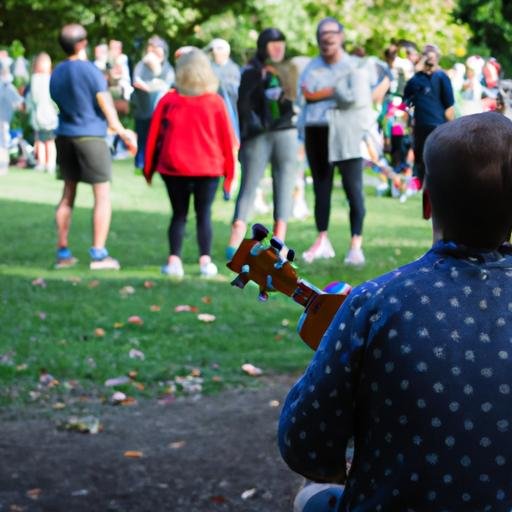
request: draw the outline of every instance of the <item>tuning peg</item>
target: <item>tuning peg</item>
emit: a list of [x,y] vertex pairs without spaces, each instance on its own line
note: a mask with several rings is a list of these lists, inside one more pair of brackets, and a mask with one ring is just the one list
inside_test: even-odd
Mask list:
[[264,226],[261,224],[257,223],[252,226],[252,237],[253,239],[261,242],[264,239],[268,236],[269,232],[269,230]]
[[269,297],[267,292],[265,291],[261,291],[258,296],[258,300],[262,302],[266,302],[267,301]]
[[231,283],[231,285],[239,288],[242,289],[245,287],[248,281],[245,279],[240,275],[238,275]]
[[282,241],[278,238],[274,236],[275,237],[272,237],[270,241],[270,245],[278,252],[280,252],[282,249],[284,245],[283,241]]
[[290,263],[294,261],[295,257],[295,251],[293,249],[289,249],[287,253],[286,258]]

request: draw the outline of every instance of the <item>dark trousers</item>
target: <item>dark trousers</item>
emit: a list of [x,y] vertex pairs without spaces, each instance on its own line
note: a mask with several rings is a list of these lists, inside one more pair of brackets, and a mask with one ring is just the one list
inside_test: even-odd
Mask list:
[[305,129],[305,148],[312,175],[315,200],[314,212],[317,231],[327,231],[329,222],[334,174],[335,166],[340,169],[343,187],[349,203],[349,215],[351,232],[352,236],[362,234],[365,211],[362,174],[363,168],[363,158],[348,159],[340,162],[330,163],[328,157],[328,126],[312,126]]
[[139,169],[144,169],[145,150],[151,119],[135,119],[135,129],[137,136],[137,152],[135,156],[135,167]]
[[210,255],[212,245],[213,231],[211,219],[211,210],[220,179],[216,177],[188,177],[170,176],[161,174],[162,178],[165,183],[173,212],[168,230],[169,254],[181,257],[182,248],[190,201],[193,196],[196,219],[197,242],[199,249],[199,255]]
[[414,135],[413,148],[415,161],[414,168],[414,174],[420,181],[423,187],[423,183],[425,174],[425,167],[423,159],[423,151],[426,139],[430,134],[436,127],[431,125],[427,125],[423,126],[414,126]]

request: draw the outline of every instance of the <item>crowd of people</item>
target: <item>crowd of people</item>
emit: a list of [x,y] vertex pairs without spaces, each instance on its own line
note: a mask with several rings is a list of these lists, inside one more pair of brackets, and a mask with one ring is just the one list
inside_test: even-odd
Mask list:
[[[227,241],[226,256],[230,258],[245,235],[248,222],[260,211],[268,210],[263,184],[267,165],[271,168],[272,206],[274,221],[273,234],[285,242],[288,219],[293,215],[303,219],[309,212],[304,195],[305,171],[309,167],[314,191],[314,219],[318,233],[316,240],[302,255],[305,262],[334,257],[335,251],[328,237],[332,192],[336,168],[340,170],[342,185],[349,204],[350,244],[344,260],[347,265],[365,264],[362,233],[365,214],[362,169],[368,166],[377,172],[378,194],[389,193],[403,201],[422,188],[424,170],[422,151],[426,138],[435,127],[455,117],[488,110],[505,110],[505,102],[499,88],[502,71],[496,59],[473,55],[446,72],[439,67],[440,52],[435,45],[428,45],[420,51],[412,41],[399,41],[386,48],[381,58],[368,56],[358,47],[346,53],[343,26],[334,18],[328,18],[317,28],[318,56],[287,58],[286,35],[276,28],[265,29],[259,35],[254,57],[242,68],[232,60],[230,43],[217,37],[202,50],[188,45],[175,50],[173,66],[167,42],[156,34],[147,40],[140,60],[134,62],[124,53],[122,41],[112,40],[94,46],[92,64],[102,74],[117,114],[133,126],[137,136],[135,168],[141,170],[155,164],[157,168],[144,171],[147,177],[155,171],[167,176],[171,171],[160,172],[155,161],[146,162],[146,149],[151,123],[161,99],[172,89],[183,95],[177,86],[176,68],[181,57],[191,52],[201,51],[209,57],[206,63],[216,78],[217,93],[223,100],[231,128],[228,137],[240,162],[240,187],[235,191],[224,189],[225,198],[237,191],[231,231]],[[13,152],[27,166],[54,174],[57,167],[56,135],[62,136],[58,123],[60,106],[50,94],[52,61],[45,51],[34,57],[30,73],[24,58],[12,59],[3,49],[0,54],[0,121],[0,173],[5,173]],[[169,231],[170,257],[163,271],[174,277],[182,277],[181,247],[175,232],[184,232],[182,224],[188,209],[181,211],[174,199],[171,203],[174,215]],[[9,131],[9,123],[16,109],[25,109],[33,137],[32,147],[21,133]],[[110,130],[107,135],[111,153],[126,157],[126,146],[118,135]],[[188,169],[189,163],[182,168],[173,167],[172,174],[192,176],[210,175],[212,170]],[[211,244],[200,242],[200,259],[204,262]],[[58,267],[73,263],[73,258],[59,258]],[[211,262],[209,274],[216,274]],[[218,140],[219,147],[224,147],[224,140]]]
[[[77,263],[67,243],[78,183],[90,183],[94,194],[92,245],[90,251],[92,269],[120,269],[120,264],[106,249],[111,213],[110,197],[111,161],[107,133],[131,151],[148,184],[158,173],[164,182],[172,211],[168,234],[169,254],[161,272],[178,279],[185,275],[181,255],[190,201],[196,212],[199,274],[207,278],[218,274],[211,256],[213,231],[211,207],[221,180],[225,200],[237,194],[226,255],[230,259],[245,234],[266,166],[272,167],[274,234],[284,242],[298,178],[304,180],[299,156],[304,151],[312,176],[317,239],[302,256],[307,263],[336,256],[328,235],[334,175],[338,168],[349,205],[350,242],[344,262],[349,265],[364,265],[363,228],[365,213],[362,170],[367,162],[402,196],[415,188],[423,191],[423,216],[432,218],[433,247],[420,259],[355,288],[336,314],[310,364],[285,401],[279,425],[279,448],[289,467],[311,480],[295,499],[295,512],[453,510],[505,511],[511,509],[509,428],[512,423],[510,333],[512,297],[507,285],[511,277],[512,187],[512,123],[508,117],[509,99],[500,81],[500,66],[494,59],[467,58],[463,77],[458,66],[448,72],[441,70],[439,49],[430,43],[421,50],[407,40],[386,49],[383,60],[365,56],[361,48],[345,52],[343,24],[333,18],[322,19],[317,26],[318,55],[311,59],[286,59],[286,35],[276,27],[260,31],[253,59],[241,69],[229,58],[229,42],[216,38],[203,50],[186,45],[175,53],[175,68],[170,64],[168,44],[159,36],[151,37],[132,73],[119,41],[96,47],[94,63],[87,60],[87,31],[79,24],[64,25],[58,38],[67,58],[52,70],[49,55],[38,54],[24,96],[12,84],[9,56],[0,53],[2,146],[5,151],[10,115],[25,102],[35,134],[38,167],[52,173],[56,169],[65,186],[57,210],[57,268],[67,268]],[[136,134],[122,125],[120,115],[132,112]],[[241,167],[240,190],[233,190],[237,153]]]

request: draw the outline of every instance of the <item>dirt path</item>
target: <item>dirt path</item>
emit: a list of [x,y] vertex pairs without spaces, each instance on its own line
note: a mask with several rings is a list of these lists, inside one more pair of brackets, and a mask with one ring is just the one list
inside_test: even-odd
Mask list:
[[[276,443],[276,428],[280,407],[271,401],[282,401],[294,379],[286,376],[267,380],[261,388],[253,390],[231,390],[214,397],[188,398],[164,405],[153,402],[144,402],[129,407],[102,405],[96,411],[105,429],[97,435],[58,430],[54,414],[29,410],[13,417],[12,411],[1,412],[2,432],[0,439],[0,512],[105,512],[109,511],[136,512],[207,512],[230,511],[265,512],[291,512],[293,496],[301,484],[301,478],[290,471],[280,459]],[[140,458],[125,457],[125,451],[143,452]]]

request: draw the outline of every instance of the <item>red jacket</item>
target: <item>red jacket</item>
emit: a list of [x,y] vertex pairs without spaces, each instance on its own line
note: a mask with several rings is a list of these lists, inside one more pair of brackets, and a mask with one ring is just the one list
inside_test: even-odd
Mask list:
[[144,177],[150,184],[154,171],[168,175],[190,177],[217,177],[224,176],[224,190],[229,194],[234,174],[235,164],[234,153],[237,142],[223,99],[217,94],[210,93],[197,96],[184,96],[173,90],[167,93],[159,102],[152,116],[145,153]]

